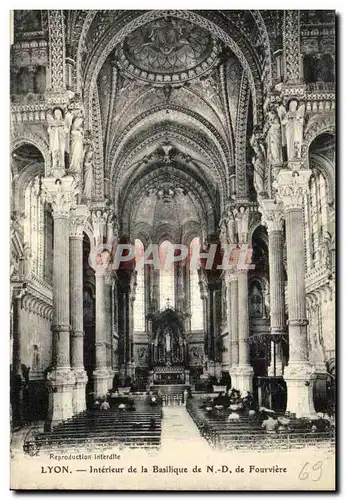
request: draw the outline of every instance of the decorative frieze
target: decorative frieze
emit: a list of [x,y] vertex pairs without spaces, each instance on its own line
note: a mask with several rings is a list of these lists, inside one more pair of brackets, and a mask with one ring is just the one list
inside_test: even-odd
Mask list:
[[285,81],[291,83],[297,83],[300,81],[301,71],[300,39],[300,14],[299,10],[284,10],[283,37],[284,65],[284,71]]
[[49,10],[48,13],[49,39],[50,87],[55,92],[63,92],[65,88],[65,31],[64,19],[62,10]]
[[36,66],[48,66],[48,44],[46,40],[30,40],[26,41],[17,42],[12,45],[12,59],[11,66],[17,67]]

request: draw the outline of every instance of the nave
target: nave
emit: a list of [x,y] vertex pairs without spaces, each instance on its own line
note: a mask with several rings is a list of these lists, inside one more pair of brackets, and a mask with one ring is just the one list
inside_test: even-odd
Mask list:
[[[107,453],[127,449],[144,449],[151,452],[174,453],[183,451],[184,456],[203,456],[211,451],[256,451],[314,449],[332,450],[335,442],[335,420],[326,414],[319,414],[313,418],[296,418],[296,415],[286,412],[275,412],[267,408],[251,405],[255,410],[235,405],[219,405],[221,396],[224,404],[225,395],[189,394],[182,398],[166,399],[152,395],[124,397],[120,396],[96,406],[66,421],[46,432],[28,432],[22,445],[25,453],[32,456],[42,451],[69,452],[79,450]],[[266,425],[274,422],[273,426]]]

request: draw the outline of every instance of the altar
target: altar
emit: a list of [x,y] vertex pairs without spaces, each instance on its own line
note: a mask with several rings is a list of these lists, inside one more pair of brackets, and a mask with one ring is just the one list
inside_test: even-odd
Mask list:
[[185,384],[185,370],[183,366],[163,366],[161,367],[155,367],[153,371],[153,383],[156,384],[168,385],[171,384]]
[[157,385],[170,385],[189,384],[188,346],[184,330],[184,314],[170,307],[166,308],[154,314],[149,317],[152,326],[149,353],[149,361],[151,376],[151,383]]

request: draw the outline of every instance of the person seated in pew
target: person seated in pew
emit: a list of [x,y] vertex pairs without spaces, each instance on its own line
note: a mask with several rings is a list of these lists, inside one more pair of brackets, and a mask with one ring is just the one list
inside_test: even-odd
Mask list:
[[150,423],[149,428],[150,430],[154,430],[156,427],[156,419],[153,417],[150,418]]
[[208,397],[206,399],[202,401],[202,403],[199,408],[202,409],[206,409],[208,407],[212,406],[212,398]]
[[156,395],[152,394],[150,397],[150,406],[157,406],[157,399]]
[[239,402],[240,400],[240,395],[241,395],[240,391],[233,388],[232,388],[230,393],[229,396],[230,400],[230,404],[235,404]]
[[223,392],[221,392],[214,398],[213,403],[213,405],[216,406],[220,405],[223,406]]
[[253,400],[253,395],[248,391],[244,391],[242,394],[242,403],[244,407],[245,411],[246,410],[252,409],[254,401]]
[[100,405],[100,409],[102,410],[106,410],[105,411],[110,409],[110,405],[108,401],[106,400],[104,400]]
[[93,406],[94,409],[99,409],[100,407],[100,400],[98,399],[97,398]]
[[228,417],[228,421],[234,420],[238,420],[240,419],[240,415],[235,411],[233,411],[231,410],[229,415]]
[[124,411],[126,408],[126,404],[122,403],[120,404],[119,404],[118,408],[120,411]]
[[127,411],[132,411],[130,412],[136,411],[135,404],[133,400],[129,400],[128,403]]
[[272,416],[271,415],[267,415],[266,421],[265,419],[262,424],[262,428],[264,428],[267,433],[271,433],[271,434],[275,433],[279,425],[278,421]]

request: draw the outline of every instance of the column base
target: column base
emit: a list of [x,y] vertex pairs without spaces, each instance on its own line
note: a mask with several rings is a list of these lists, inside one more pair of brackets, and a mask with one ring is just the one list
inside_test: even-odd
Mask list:
[[232,387],[242,392],[245,391],[253,392],[253,377],[254,373],[253,368],[249,365],[244,365],[242,366],[237,366],[232,368],[230,373],[232,382]]
[[108,391],[109,371],[105,368],[101,368],[103,369],[96,369],[93,374],[94,383],[94,387],[95,397],[96,399],[105,397]]
[[77,414],[86,410],[86,397],[85,390],[88,379],[86,372],[82,369],[83,370],[71,370],[75,377],[75,384],[73,388],[72,397],[72,402],[73,414]]
[[287,385],[287,411],[296,414],[296,417],[307,417],[315,414],[313,399],[313,367],[308,363],[304,363],[302,364],[289,364],[285,369],[284,378]]
[[75,384],[75,377],[72,371],[69,369],[59,369],[52,372],[48,375],[49,403],[48,410],[47,425],[49,428],[54,427],[60,423],[72,417],[73,413],[72,395]]

